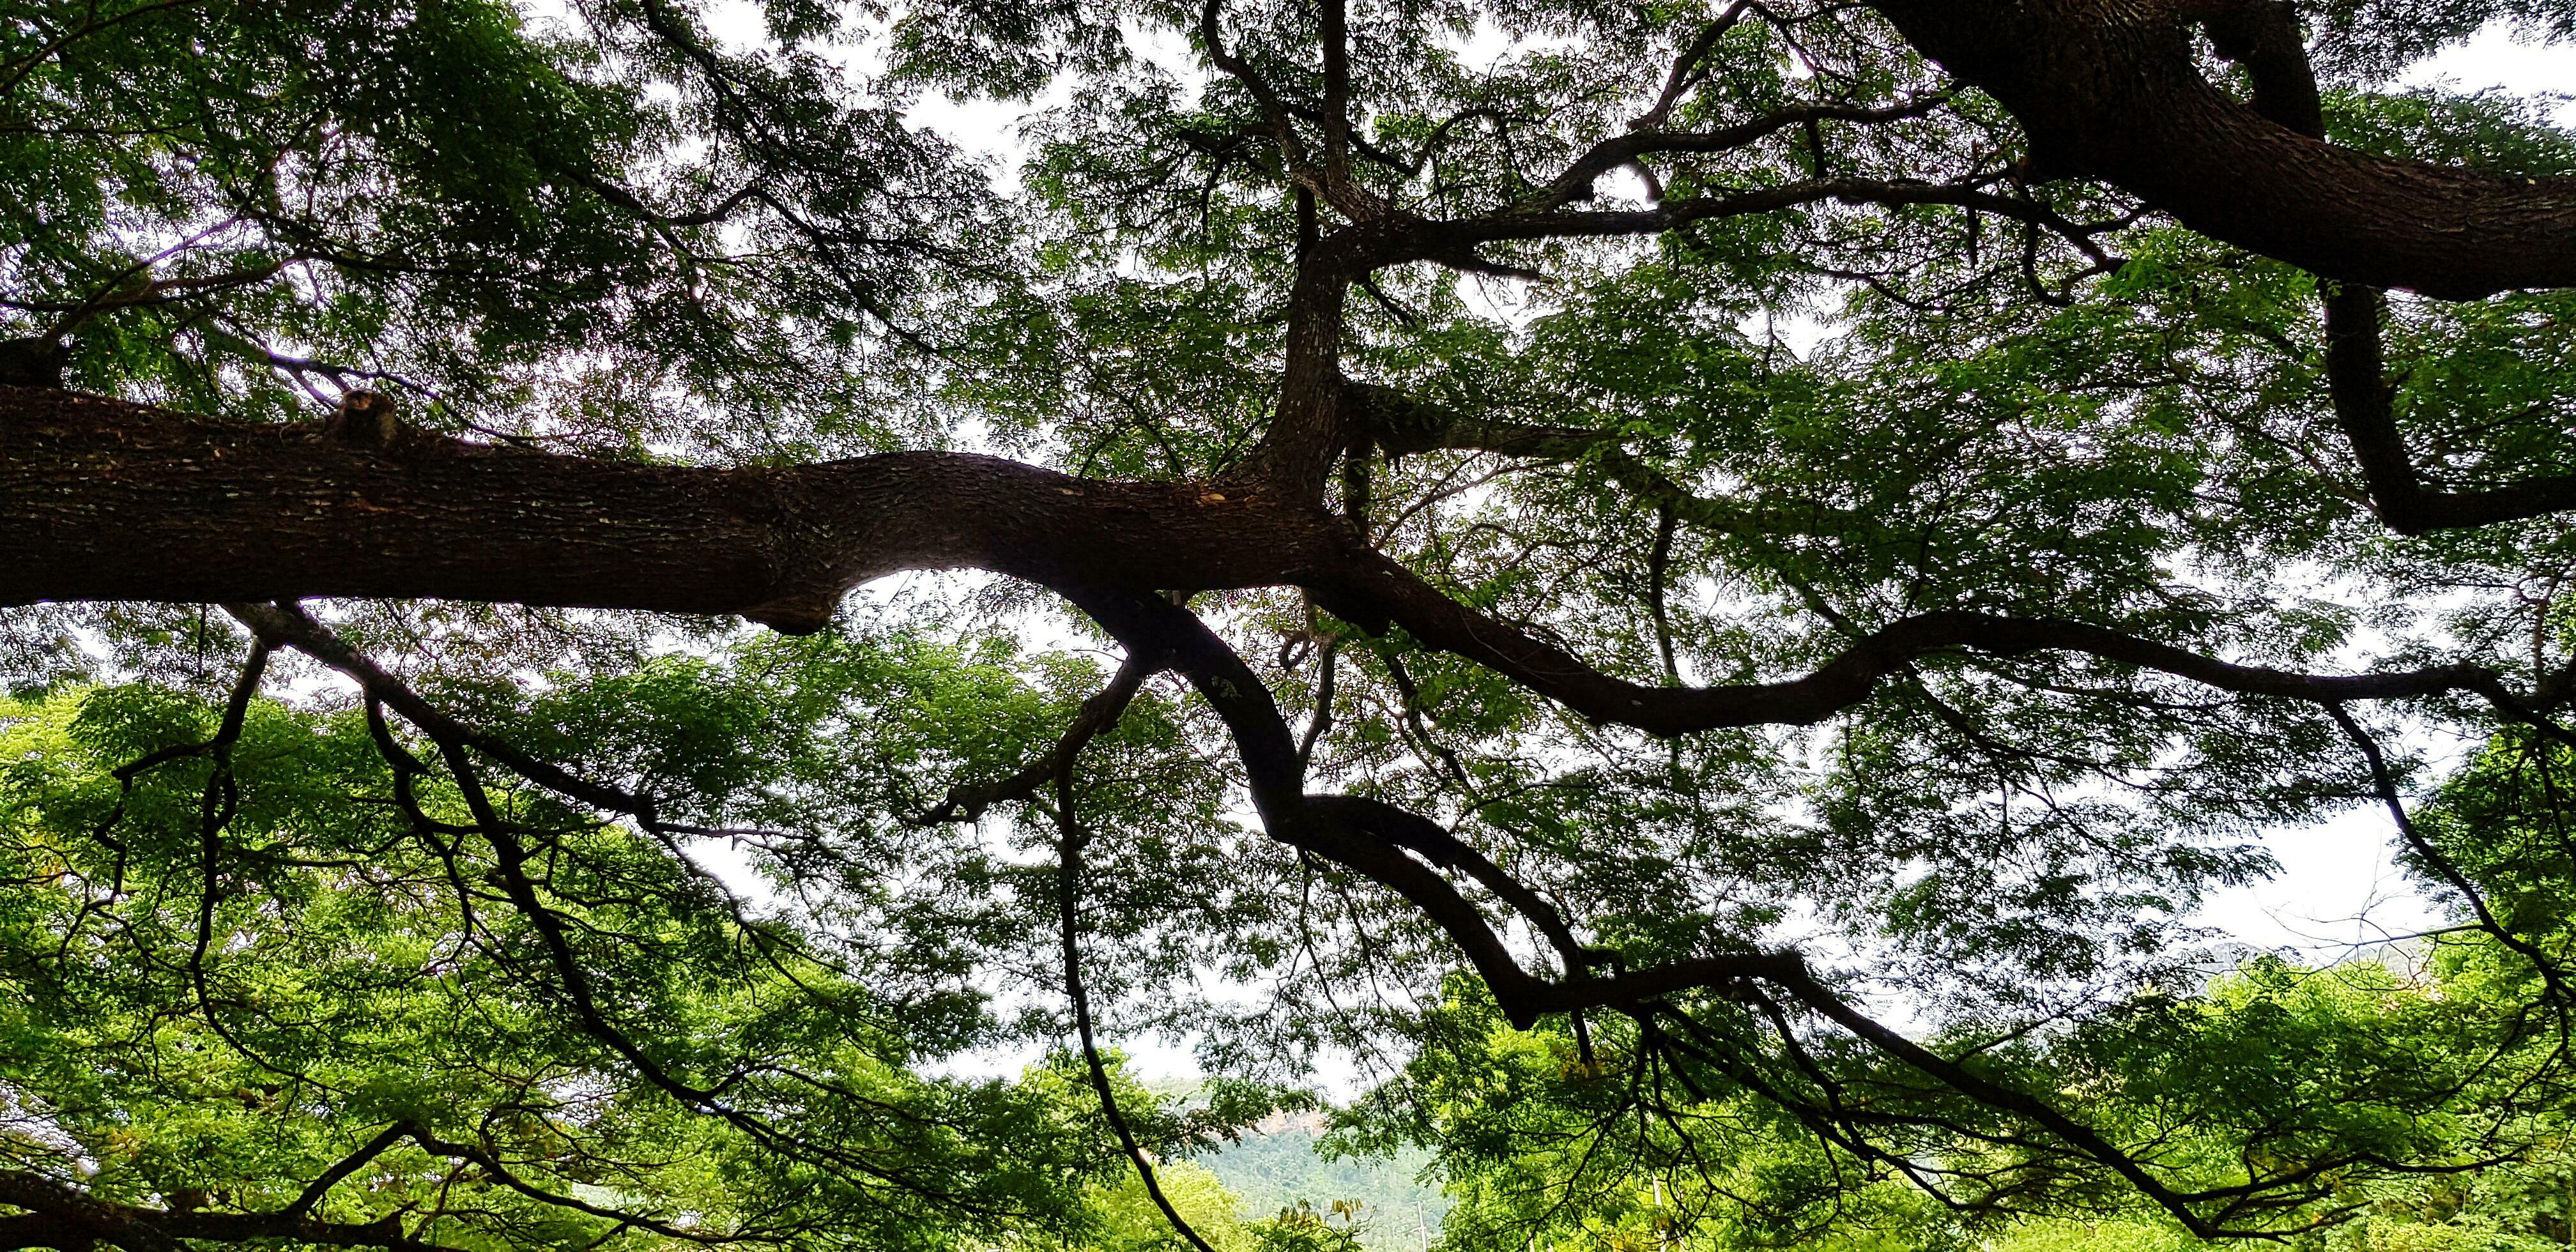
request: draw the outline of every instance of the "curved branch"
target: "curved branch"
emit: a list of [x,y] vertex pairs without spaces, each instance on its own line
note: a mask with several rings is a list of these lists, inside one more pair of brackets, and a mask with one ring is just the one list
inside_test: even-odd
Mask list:
[[1086,699],[1053,748],[1010,776],[987,785],[954,785],[940,804],[913,821],[921,825],[974,821],[996,803],[1029,799],[1034,796],[1094,738],[1116,724],[1147,677],[1163,668],[1160,663],[1146,660],[1142,654],[1130,654],[1103,690]]
[[[1069,597],[1132,648],[1149,648],[1186,674],[1225,721],[1247,766],[1256,805],[1271,835],[1351,868],[1408,899],[1463,948],[1508,1020],[1525,1030],[1542,1015],[1608,1006],[1636,1013],[1671,995],[1696,989],[1737,996],[1748,979],[1771,983],[1876,1049],[1979,1103],[2026,1119],[2130,1182],[2203,1237],[2264,1233],[2229,1229],[2203,1218],[2191,1205],[2222,1193],[2177,1192],[2100,1132],[2041,1098],[1986,1078],[1910,1040],[1852,1007],[1816,978],[1796,952],[1748,952],[1677,961],[1608,977],[1586,977],[1578,954],[1565,981],[1546,982],[1521,969],[1483,918],[1448,883],[1392,849],[1411,848],[1436,862],[1465,848],[1426,819],[1370,800],[1301,794],[1299,766],[1285,721],[1249,667],[1192,615],[1160,599],[1076,590]],[[1510,878],[1488,862],[1469,870],[1480,881]],[[1076,961],[1070,912],[1066,917],[1067,961]],[[1067,874],[1073,873],[1074,834],[1067,830]],[[1064,774],[1058,773],[1059,803],[1064,801]],[[1094,1075],[1106,1097],[1106,1075]]]
[[1866,123],[1893,121],[1923,116],[1947,102],[1947,96],[1934,95],[1876,108],[1851,105],[1815,104],[1792,106],[1744,123],[1709,132],[1666,132],[1659,129],[1640,129],[1602,140],[1574,160],[1561,174],[1521,202],[1520,211],[1542,214],[1590,197],[1599,177],[1651,154],[1724,152],[1743,148],[1784,130],[1830,120]]
[[2427,487],[2409,454],[2395,420],[2382,343],[2382,297],[2377,289],[2357,283],[2330,284],[2324,300],[2327,343],[2325,362],[2331,400],[2338,424],[2353,448],[2373,508],[2384,525],[2404,535],[2421,535],[2435,530],[2471,528],[2576,509],[2576,475],[2551,475],[2478,491],[2448,491]]
[[[2537,179],[2374,156],[2324,142],[2264,114],[2269,101],[2239,102],[2205,79],[2193,59],[2187,28],[2194,19],[2228,15],[2245,4],[2134,3],[2129,0],[1868,0],[1916,49],[2005,105],[2029,135],[2033,169],[2040,177],[2087,176],[2113,183],[2202,233],[2343,281],[2411,289],[2443,299],[2474,299],[2512,288],[2576,286],[2576,178]],[[2222,21],[2220,42],[2254,55],[2252,45],[2231,41]]]
[[1397,623],[1425,644],[1472,659],[1591,719],[1669,736],[1727,727],[1815,724],[1868,698],[1877,683],[1920,656],[1966,648],[1998,656],[2062,650],[2184,678],[2235,694],[2323,701],[2416,698],[2454,692],[2474,692],[2513,720],[2538,722],[2530,708],[2491,671],[2467,664],[2374,674],[2318,675],[2231,663],[2096,625],[2063,619],[2016,618],[1966,611],[1936,611],[1901,619],[1866,636],[1805,677],[1777,682],[1682,688],[1642,685],[1602,673],[1562,650],[1454,602],[1390,559],[1377,555],[1371,568],[1341,573],[1330,583],[1311,584],[1321,605],[1360,625]]
[[[2476,527],[2576,508],[2576,475],[2550,476],[2478,492],[2429,490],[2411,459],[2396,423],[2383,343],[2384,301],[2380,290],[2362,283],[2321,282],[2326,339],[2324,362],[2331,404],[2363,474],[2369,502],[2384,524],[2404,535]],[[2325,123],[2315,74],[2301,39],[2296,13],[2284,0],[2243,0],[2204,22],[2218,52],[2247,70],[2254,87],[2251,105],[2260,115],[2304,135],[2322,139]]]
[[2338,703],[2325,706],[2332,720],[2363,757],[2376,798],[2387,811],[2399,833],[2424,864],[2457,893],[2475,920],[2475,927],[2529,962],[2547,990],[2546,998],[2557,1014],[2562,1039],[2571,1031],[2569,995],[2564,967],[2536,944],[2511,930],[2494,914],[2483,891],[2444,852],[2422,833],[2407,810],[2378,741]]
[[1655,103],[1628,125],[1633,132],[1659,129],[1685,94],[1705,78],[1701,63],[1724,35],[1737,24],[1748,10],[1757,7],[1752,0],[1736,0],[1705,25],[1700,32],[1676,57]]
[[[1377,813],[1359,808],[1371,802],[1340,798],[1317,803],[1303,791],[1304,769],[1286,720],[1257,674],[1194,615],[1160,597],[1099,587],[1075,586],[1057,589],[1134,652],[1166,656],[1219,715],[1236,743],[1256,812],[1270,836],[1350,868],[1404,897],[1458,943],[1479,975],[1517,1006],[1542,983],[1523,969],[1477,908],[1435,871],[1404,853],[1403,845],[1370,827]],[[1515,1020],[1534,1021],[1538,1009],[1524,1007]]]

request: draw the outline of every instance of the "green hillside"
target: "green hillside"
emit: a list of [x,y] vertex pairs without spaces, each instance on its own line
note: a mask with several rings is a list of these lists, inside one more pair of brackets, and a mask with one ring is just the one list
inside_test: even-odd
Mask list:
[[1418,1151],[1402,1152],[1391,1158],[1333,1159],[1320,1151],[1321,1125],[1312,1120],[1288,1122],[1198,1158],[1240,1197],[1242,1214],[1256,1221],[1302,1205],[1339,1227],[1347,1224],[1369,1252],[1420,1252],[1438,1237],[1441,1221],[1451,1205],[1447,1197],[1418,1178],[1429,1158]]

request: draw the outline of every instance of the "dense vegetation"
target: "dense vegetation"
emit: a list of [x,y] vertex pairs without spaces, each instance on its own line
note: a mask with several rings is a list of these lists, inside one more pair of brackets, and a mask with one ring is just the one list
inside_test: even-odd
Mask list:
[[[0,1247],[807,1248],[1281,1252],[1349,1246],[1355,1198],[1230,1190],[1224,1143],[1321,1108],[1318,1075],[1357,1075],[1332,1150],[1425,1162],[1450,1250],[2164,1247],[2216,1238],[2427,1251],[2576,1242],[2576,799],[2576,140],[2537,99],[2394,86],[2408,66],[2492,23],[2576,38],[2576,11],[2552,0],[1367,0],[758,0],[573,0],[9,0],[0,16],[0,835]],[[2194,925],[2206,896],[2272,872],[2264,835],[2362,807],[2447,922],[2374,948],[2292,961]],[[1188,1045],[1207,1078],[1175,1095],[1119,1045]]]

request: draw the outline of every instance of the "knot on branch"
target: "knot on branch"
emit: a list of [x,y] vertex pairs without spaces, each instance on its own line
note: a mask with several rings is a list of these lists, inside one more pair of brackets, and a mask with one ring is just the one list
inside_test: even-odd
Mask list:
[[68,357],[68,344],[52,336],[0,340],[0,385],[35,387],[59,390],[64,388],[64,371]]
[[1343,385],[1342,404],[1346,422],[1368,436],[1368,441],[1390,457],[1445,447],[1455,415],[1442,407],[1417,400],[1400,389],[1374,383],[1347,381]]
[[1415,853],[1434,866],[1445,869],[1457,868],[1476,855],[1448,830],[1434,821],[1382,801],[1354,795],[1309,793],[1303,799],[1310,813]]
[[396,443],[403,431],[392,397],[373,391],[360,389],[347,392],[334,414],[325,420],[324,430],[344,443],[364,447],[389,447]]

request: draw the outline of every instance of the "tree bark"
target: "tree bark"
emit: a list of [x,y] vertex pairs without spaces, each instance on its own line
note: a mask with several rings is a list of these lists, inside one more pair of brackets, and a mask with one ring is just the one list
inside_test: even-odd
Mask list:
[[1450,597],[1365,542],[1344,519],[1265,483],[1106,483],[980,455],[915,451],[798,467],[717,469],[557,456],[471,444],[406,430],[384,443],[351,444],[320,424],[260,425],[176,414],[120,401],[0,387],[0,528],[14,540],[0,555],[0,604],[107,599],[232,602],[329,597],[441,598],[746,617],[789,633],[821,630],[848,589],[896,571],[971,567],[1028,579],[1086,603],[1095,593],[1299,586],[1342,619],[1374,632],[1401,625],[1419,643],[1462,656],[1586,717],[1668,736],[1724,727],[1816,723],[1868,698],[1879,681],[1927,653],[2075,651],[2245,694],[2324,700],[2410,698],[2463,689],[2515,707],[2494,674],[2467,666],[2333,677],[2238,665],[2089,623],[1938,610],[1893,621],[1801,678],[1687,689],[1629,682]]
[[2534,179],[2369,155],[2296,132],[2211,84],[2195,64],[2189,40],[2192,20],[2226,21],[2255,6],[2244,0],[1871,0],[1915,48],[2010,109],[2030,137],[2033,172],[2042,177],[2086,176],[2113,183],[2202,233],[2340,280],[2467,300],[2514,288],[2576,286],[2576,178]]
[[744,616],[790,633],[820,630],[847,589],[896,570],[979,567],[1043,582],[1191,589],[1275,585],[1345,556],[1347,531],[1326,513],[1257,486],[1099,482],[983,455],[915,451],[788,468],[713,469],[547,455],[404,432],[381,448],[338,440],[319,425],[258,425],[183,415],[105,399],[26,388],[0,388],[0,515],[12,540],[0,557],[0,602],[115,599],[215,602],[333,596],[424,597]]

